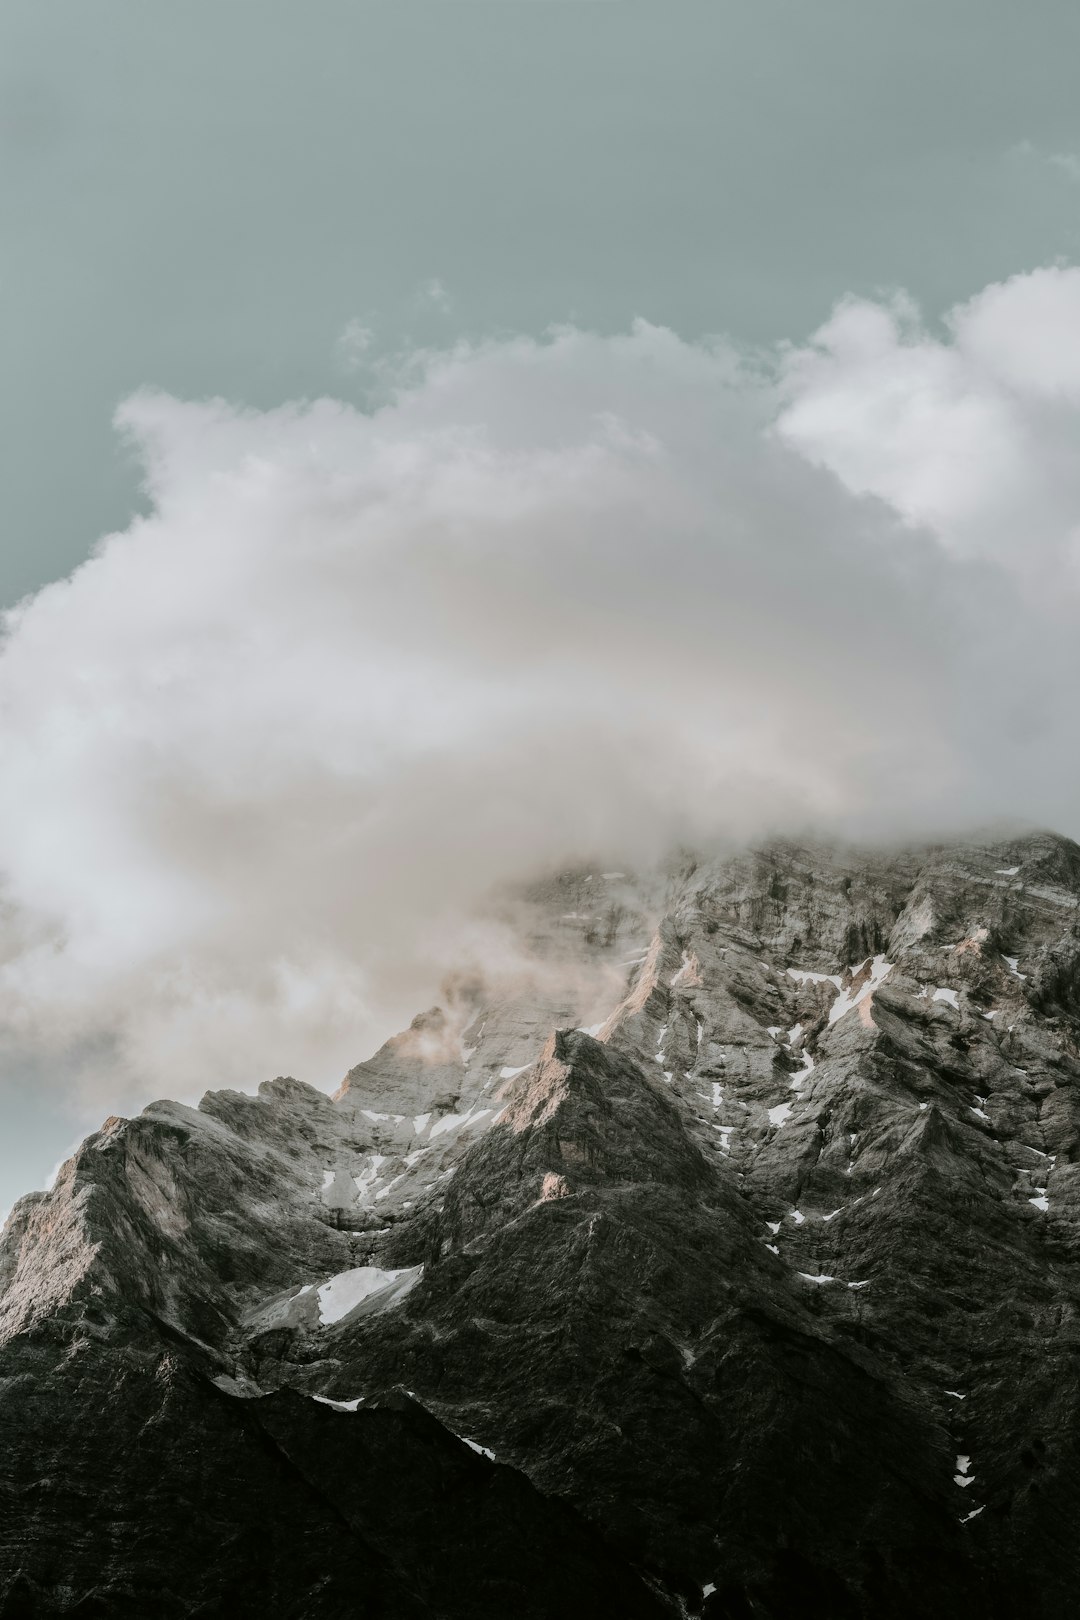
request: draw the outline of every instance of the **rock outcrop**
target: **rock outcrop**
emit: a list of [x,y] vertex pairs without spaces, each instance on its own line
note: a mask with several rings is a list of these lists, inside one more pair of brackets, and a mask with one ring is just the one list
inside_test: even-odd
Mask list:
[[0,1615],[478,1616],[941,1617],[959,1612],[1063,1620],[1077,1610],[1080,1452],[1080,848],[1048,833],[889,852],[781,845],[647,875],[573,873],[531,891],[525,941],[538,969],[512,996],[467,982],[350,1074],[334,1099],[290,1079],[108,1122],[62,1169],[52,1189],[16,1205],[0,1246]]

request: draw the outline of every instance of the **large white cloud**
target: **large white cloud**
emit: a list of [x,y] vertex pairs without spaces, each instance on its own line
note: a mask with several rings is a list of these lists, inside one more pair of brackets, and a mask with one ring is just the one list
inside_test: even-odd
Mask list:
[[749,365],[724,344],[692,345],[646,324],[608,340],[574,330],[416,358],[374,415],[326,401],[261,413],[140,394],[119,417],[143,457],[152,512],[10,615],[0,661],[0,861],[4,890],[0,1032],[37,1058],[76,1054],[86,1077],[120,1101],[291,1072],[328,1083],[430,994],[442,970],[486,943],[463,919],[488,884],[584,851],[643,858],[673,840],[805,825],[882,833],[1018,812],[1078,832],[1076,478],[1080,272],[1043,271],[985,291],[930,337],[907,304],[845,303],[806,348]]
[[940,542],[956,555],[989,559],[1046,600],[1053,575],[1071,592],[1080,581],[1077,525],[1080,518],[1080,269],[1045,268],[990,287],[946,316],[941,337],[924,329],[917,312],[902,295],[885,304],[856,300],[844,301],[807,346],[785,357],[789,403],[779,422],[785,441],[836,473],[851,491],[885,499],[909,522],[929,525]]

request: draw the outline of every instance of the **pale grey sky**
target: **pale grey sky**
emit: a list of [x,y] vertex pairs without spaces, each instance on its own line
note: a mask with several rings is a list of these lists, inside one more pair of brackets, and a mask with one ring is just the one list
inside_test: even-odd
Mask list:
[[[1080,110],[1075,91],[1080,9],[1068,0],[702,0],[538,0],[183,0],[7,0],[0,13],[0,436],[3,449],[0,603],[67,570],[132,509],[134,476],[109,427],[115,404],[140,384],[265,406],[303,395],[359,393],[339,362],[338,335],[351,319],[373,330],[376,346],[544,327],[568,319],[611,332],[641,314],[691,337],[719,329],[753,341],[805,336],[841,294],[903,284],[934,313],[993,279],[1076,252],[1080,241]],[[422,295],[433,277],[447,290],[447,308]]]
[[[1080,258],[1080,7],[1068,0],[723,0],[183,0],[7,0],[0,13],[0,604],[64,575],[137,507],[137,467],[110,425],[115,408],[147,385],[189,401],[216,396],[259,410],[319,394],[364,403],[363,358],[574,323],[601,334],[621,333],[640,315],[689,339],[725,332],[741,345],[805,340],[839,298],[907,288],[933,324],[948,307],[1015,273]],[[61,914],[86,918],[69,882],[110,881],[109,851],[85,829],[128,829],[126,802],[110,824],[104,796],[129,779],[127,755],[101,780],[55,778],[45,735],[70,693],[26,720],[41,746],[19,758],[31,810],[9,813],[1,857],[28,891],[68,863]],[[65,1059],[7,1030],[0,1045],[0,1209],[45,1174],[86,1118]],[[641,395],[640,418],[679,433],[691,418],[696,360],[644,339],[631,357],[571,346],[565,362],[585,396],[616,386]],[[821,414],[822,389],[850,389],[854,417],[868,409],[865,385],[833,370],[790,420],[801,451],[922,520],[906,479]],[[521,445],[549,433],[550,383],[505,356],[485,379],[455,372],[451,392],[464,412],[514,386],[531,399]],[[56,645],[34,652],[37,616],[10,667],[42,680],[77,640],[95,670],[94,617],[78,610]],[[986,490],[970,508],[941,502],[928,515],[961,558],[972,526],[1008,504]],[[29,846],[65,792],[69,809],[90,785],[103,796],[39,857]],[[75,1071],[90,1053],[107,1072],[112,1028],[79,1023]],[[970,738],[972,672],[954,678],[956,737]],[[642,379],[655,353],[677,401],[648,399]],[[751,472],[709,498],[757,509]],[[975,339],[966,360],[972,391],[993,395]],[[433,399],[424,393],[393,430],[405,445]],[[1040,517],[1051,551],[1070,489]],[[115,738],[86,722],[87,748],[106,761]],[[145,900],[164,870],[152,863],[128,878]],[[1033,464],[1016,488],[1042,491],[1056,476]],[[182,664],[191,646],[171,622],[160,633]],[[322,612],[332,613],[336,577],[317,574]],[[43,996],[30,951],[19,995]],[[162,705],[181,751],[189,717]],[[187,462],[164,481],[189,498]],[[253,432],[253,445],[274,459],[279,440]],[[296,807],[268,797],[277,829]],[[286,568],[275,587],[286,604],[296,590]],[[103,576],[129,588],[121,557]],[[114,975],[107,996],[123,1001],[128,981]],[[1026,736],[1031,705],[1008,722]],[[161,1090],[148,1058],[143,1091]],[[265,886],[256,872],[239,909]],[[338,966],[356,945],[335,939]],[[335,889],[321,872],[309,892]],[[171,433],[186,446],[189,417]],[[685,448],[688,482],[700,462]],[[335,1015],[348,1033],[347,997]]]

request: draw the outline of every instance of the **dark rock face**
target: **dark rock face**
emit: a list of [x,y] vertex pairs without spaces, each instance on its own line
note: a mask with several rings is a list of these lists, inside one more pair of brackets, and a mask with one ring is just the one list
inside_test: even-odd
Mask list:
[[[1080,1533],[1080,848],[1047,834],[883,854],[784,845],[676,871],[652,916],[658,880],[574,873],[535,896],[535,940],[580,960],[589,995],[576,1001],[565,980],[497,1001],[472,984],[352,1072],[335,1100],[285,1079],[248,1096],[210,1093],[197,1110],[163,1102],[90,1138],[48,1192],[17,1205],[0,1246],[0,1615],[700,1616],[898,1620],[957,1614],[1060,1620],[1077,1612]],[[605,1022],[569,1026],[608,983]]]

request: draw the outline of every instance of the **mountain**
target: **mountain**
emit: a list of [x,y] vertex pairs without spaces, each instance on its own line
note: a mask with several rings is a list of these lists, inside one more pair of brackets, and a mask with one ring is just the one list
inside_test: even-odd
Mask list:
[[970,1614],[1055,1620],[1077,1613],[1080,1500],[1080,847],[1043,833],[886,851],[782,843],[641,875],[577,870],[532,886],[514,916],[532,972],[497,989],[463,976],[443,1001],[349,1074],[333,1099],[291,1078],[106,1121],[42,1192],[17,1204],[0,1243],[0,1617],[32,1616],[562,1617],[890,1620]]

